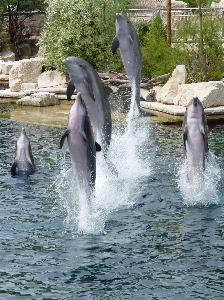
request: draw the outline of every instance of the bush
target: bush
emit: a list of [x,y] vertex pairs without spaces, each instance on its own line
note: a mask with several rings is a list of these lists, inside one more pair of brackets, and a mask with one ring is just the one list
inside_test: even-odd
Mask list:
[[203,35],[203,53],[201,53],[200,48],[200,33],[198,28],[199,24],[198,18],[192,18],[188,20],[181,24],[177,31],[175,38],[175,47],[179,49],[184,53],[183,57],[183,62],[186,66],[189,75],[188,80],[190,82],[194,82],[210,80],[220,80],[224,71],[224,50],[222,46],[222,25],[223,19],[216,17],[215,18],[209,17],[203,17],[202,22],[203,27],[202,31]]
[[111,45],[113,37],[115,34],[115,16],[116,12],[128,8],[128,1],[119,1],[120,4],[115,5],[115,1],[106,0],[102,1],[96,0],[92,1],[82,0],[78,1],[70,0],[50,0],[46,15],[46,23],[41,37],[39,43],[40,51],[47,59],[47,66],[49,69],[52,65],[62,71],[65,70],[62,61],[69,56],[78,56],[88,61],[97,69],[105,70],[109,68],[113,65],[113,61],[111,58]]
[[142,75],[150,78],[165,74],[173,71],[175,67],[179,62],[179,50],[171,48],[167,45],[167,41],[166,30],[162,22],[160,14],[156,14],[158,15],[150,22],[143,21],[135,24],[138,34],[141,45],[142,53]]

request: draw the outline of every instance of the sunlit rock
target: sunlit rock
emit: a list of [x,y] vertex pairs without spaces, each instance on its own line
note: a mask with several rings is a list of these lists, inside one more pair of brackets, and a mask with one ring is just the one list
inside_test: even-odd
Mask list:
[[178,91],[178,87],[181,83],[182,84],[186,83],[187,74],[186,70],[185,65],[178,65],[174,70],[172,74],[172,75],[167,82],[162,88],[160,92],[159,96],[157,99],[157,101],[165,104],[173,104],[173,100],[175,96],[176,98]]
[[13,92],[17,92],[21,91],[22,82],[23,83],[37,83],[39,77],[41,73],[42,69],[43,60],[42,60],[38,58],[36,59],[25,59],[17,62],[11,69],[9,73],[9,86],[11,91]]
[[66,85],[66,76],[59,72],[55,70],[53,71],[48,71],[41,73],[38,79],[38,88],[43,88],[48,87],[59,86],[65,87]]
[[198,97],[199,99],[202,103],[204,108],[220,106],[224,106],[224,85],[222,81],[211,81],[207,82],[203,82],[179,85],[178,90],[178,94],[175,98],[174,101],[174,105],[187,106],[190,100],[194,97]]
[[4,75],[9,75],[9,73],[14,64],[15,63],[10,61],[8,62],[1,62],[1,73]]
[[43,107],[44,106],[48,106],[59,105],[60,103],[59,99],[55,95],[55,94],[44,92],[39,92],[41,93],[36,93],[29,95],[31,96],[26,96],[18,100],[16,103],[21,105],[32,106],[39,106]]

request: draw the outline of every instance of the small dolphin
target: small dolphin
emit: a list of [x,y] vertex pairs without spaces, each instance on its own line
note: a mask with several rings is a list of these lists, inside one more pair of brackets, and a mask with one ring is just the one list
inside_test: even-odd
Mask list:
[[71,96],[75,89],[80,92],[84,101],[91,121],[94,127],[95,139],[101,146],[105,158],[110,144],[111,138],[112,124],[111,115],[111,111],[107,95],[103,84],[98,74],[92,66],[86,61],[80,58],[72,56],[65,59],[64,63],[67,69],[70,79],[67,90],[67,97],[70,101]]
[[35,166],[31,148],[29,140],[26,134],[26,132],[24,128],[22,128],[21,134],[17,142],[16,148],[16,152],[15,159],[11,167],[11,171],[10,169],[11,174],[15,174],[17,172],[34,172],[35,170]]
[[209,150],[208,145],[208,133],[206,117],[204,111],[202,104],[198,98],[194,97],[189,103],[186,110],[184,118],[182,130],[183,130],[183,140],[186,156],[188,168],[188,178],[189,182],[194,182],[194,179],[202,179],[203,173],[205,166],[205,162],[206,156]]
[[86,189],[89,187],[93,190],[95,186],[96,172],[96,152],[101,150],[100,144],[95,143],[92,128],[85,104],[82,98],[81,93],[77,93],[77,98],[74,103],[70,111],[67,129],[63,135],[60,141],[60,148],[62,148],[65,138],[67,138],[74,176],[78,183],[81,188]]
[[123,63],[125,69],[135,98],[133,111],[136,116],[140,114],[141,110],[140,105],[140,90],[141,72],[142,56],[140,44],[139,39],[134,27],[128,18],[120,13],[116,13],[116,35],[113,39],[111,49],[113,54],[115,54],[117,48],[119,47]]

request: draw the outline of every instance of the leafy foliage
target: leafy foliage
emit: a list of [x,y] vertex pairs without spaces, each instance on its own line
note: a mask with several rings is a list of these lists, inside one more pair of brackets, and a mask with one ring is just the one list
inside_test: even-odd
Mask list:
[[128,7],[128,1],[123,0],[118,2],[107,0],[102,1],[96,0],[89,1],[85,0],[76,1],[72,0],[49,0],[49,6],[46,12],[46,21],[43,33],[39,42],[40,51],[47,59],[47,64],[48,68],[54,66],[60,70],[64,70],[63,61],[65,58],[72,55],[80,57],[88,61],[97,69],[108,69],[112,65],[111,50],[110,50],[113,37],[115,34],[115,15],[117,11],[124,10]]
[[[198,1],[196,0],[183,0],[183,2],[188,3],[189,7],[193,8],[198,7]],[[212,2],[219,2],[219,0],[201,0],[201,3],[202,7],[208,7],[210,6]]]
[[198,19],[196,18],[188,20],[181,24],[177,31],[175,38],[175,47],[179,48],[184,55],[182,56],[183,62],[186,65],[189,76],[188,80],[191,82],[195,82],[207,80],[220,80],[224,71],[224,50],[222,46],[222,32],[223,20],[220,18],[203,17],[202,27],[203,39],[203,49],[201,54],[200,47],[200,34],[198,28]]
[[171,48],[167,44],[166,30],[162,22],[160,14],[156,14],[158,15],[150,22],[145,22],[135,23],[136,27],[140,41],[141,45],[142,53],[142,75],[150,78],[168,73],[172,71],[175,67],[178,62],[178,54],[179,50]]

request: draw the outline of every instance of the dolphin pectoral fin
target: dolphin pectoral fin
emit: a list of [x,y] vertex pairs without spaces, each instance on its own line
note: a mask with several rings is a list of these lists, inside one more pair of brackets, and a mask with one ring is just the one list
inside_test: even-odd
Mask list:
[[115,36],[112,42],[111,50],[113,55],[114,55],[116,51],[119,46],[119,41],[117,37],[118,36]]
[[93,149],[87,137],[85,132],[83,131],[81,131],[80,134],[81,134],[83,138],[86,142],[93,153]]
[[101,151],[101,147],[96,141],[95,143],[96,150],[97,152]]
[[60,150],[63,146],[64,142],[67,137],[69,133],[69,132],[68,128],[62,136],[60,142]]
[[86,79],[84,82],[84,83],[92,100],[95,102],[95,99],[93,91],[91,84],[90,85]]
[[11,167],[10,172],[12,174],[14,174],[16,171],[17,164],[17,160],[14,160],[14,161]]
[[29,142],[29,157],[28,161],[30,166],[33,171],[35,171],[35,166],[33,157],[31,147]]
[[186,125],[183,130],[183,141],[185,150],[186,152],[186,143],[188,132],[188,128]]
[[71,97],[73,93],[75,90],[75,86],[73,82],[71,81],[69,81],[67,88],[66,94],[67,96],[67,100],[70,101],[71,99]]

